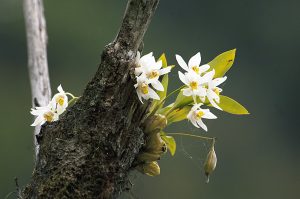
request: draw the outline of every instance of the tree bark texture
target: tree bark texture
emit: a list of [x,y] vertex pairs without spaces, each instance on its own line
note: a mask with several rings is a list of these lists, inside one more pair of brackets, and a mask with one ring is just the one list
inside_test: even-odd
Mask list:
[[95,75],[85,88],[82,96],[57,122],[49,123],[43,126],[37,140],[40,145],[40,151],[32,179],[23,192],[23,198],[86,198],[99,198],[103,199],[117,198],[128,186],[128,175],[132,168],[132,164],[144,142],[144,135],[141,126],[148,108],[148,103],[142,104],[138,100],[134,86],[134,80],[131,75],[134,67],[134,61],[137,49],[141,44],[145,32],[157,6],[159,0],[129,0],[119,33],[114,41],[105,47],[101,59],[101,63]]
[[[51,96],[51,92],[49,76],[48,70],[47,53],[47,38],[46,25],[45,21],[43,4],[42,0],[24,0],[23,5],[24,11],[24,15],[26,27],[27,38],[28,54],[28,65],[29,73],[32,95],[32,107],[41,106],[45,106],[49,103]],[[40,131],[40,126],[36,126],[34,132],[35,157],[37,158],[39,148],[35,137]]]

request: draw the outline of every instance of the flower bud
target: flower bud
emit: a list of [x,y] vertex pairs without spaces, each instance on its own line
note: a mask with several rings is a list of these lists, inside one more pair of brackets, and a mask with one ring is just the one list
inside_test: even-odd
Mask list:
[[166,152],[167,150],[167,146],[165,142],[162,139],[160,135],[160,133],[154,133],[156,134],[152,134],[147,137],[146,140],[145,150],[152,153],[156,153],[161,154]]
[[167,119],[164,115],[158,114],[156,114],[152,116],[145,121],[145,133],[148,134],[155,133],[159,132],[167,126]]
[[157,162],[155,161],[147,163],[137,166],[137,170],[144,174],[148,175],[149,176],[156,176],[160,174],[160,168]]
[[209,177],[211,173],[215,170],[217,162],[217,157],[214,149],[214,145],[213,145],[210,150],[207,156],[204,166],[205,176],[206,174],[207,179],[206,183],[210,182],[209,181]]
[[137,159],[138,159],[139,162],[148,163],[154,161],[156,161],[160,159],[160,154],[151,153],[147,152],[143,152],[145,153],[140,154]]

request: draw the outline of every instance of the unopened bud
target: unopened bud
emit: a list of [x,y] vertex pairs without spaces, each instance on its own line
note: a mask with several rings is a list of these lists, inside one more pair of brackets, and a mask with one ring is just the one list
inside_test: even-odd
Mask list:
[[213,145],[210,150],[208,154],[205,162],[204,167],[205,174],[207,178],[207,184],[209,181],[209,177],[211,173],[215,170],[217,162],[217,157],[214,149],[214,145]]
[[149,176],[156,176],[160,174],[160,168],[157,162],[155,161],[147,163],[137,166],[137,170],[144,174],[148,175]]
[[156,153],[161,154],[166,152],[167,150],[167,146],[165,142],[162,139],[160,135],[160,133],[156,133],[148,136],[146,140],[145,150],[152,153]]
[[138,160],[139,162],[148,163],[154,161],[156,161],[160,159],[160,154],[145,152],[143,153],[138,156]]
[[167,126],[167,119],[164,115],[158,114],[156,114],[152,116],[145,121],[145,133],[148,134],[155,133],[159,132]]

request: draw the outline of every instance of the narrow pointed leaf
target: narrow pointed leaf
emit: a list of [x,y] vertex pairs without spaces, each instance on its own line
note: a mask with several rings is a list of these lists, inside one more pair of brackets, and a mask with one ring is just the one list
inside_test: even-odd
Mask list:
[[189,112],[191,108],[191,106],[183,106],[185,107],[176,109],[169,114],[167,118],[168,122],[168,125],[172,123],[181,121],[185,119],[187,119],[187,115]]
[[167,63],[166,57],[164,53],[163,53],[158,60],[158,61],[161,60],[162,62],[162,67],[164,68],[168,66]]
[[215,78],[222,77],[224,76],[226,72],[230,69],[234,62],[235,57],[236,49],[232,49],[232,50],[227,51],[221,54],[216,57],[210,62],[207,64],[212,68],[210,69],[215,69]]

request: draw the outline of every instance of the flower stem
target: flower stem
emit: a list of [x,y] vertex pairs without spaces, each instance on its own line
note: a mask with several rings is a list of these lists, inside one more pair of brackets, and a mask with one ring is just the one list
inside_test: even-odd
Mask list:
[[73,98],[71,99],[77,98],[79,97],[76,97],[72,94],[68,92],[67,92],[64,94],[71,96]]
[[215,137],[211,137],[201,136],[185,133],[168,133],[168,135],[176,135],[185,136],[197,138],[206,140],[210,140],[213,141],[214,144],[216,139]]
[[176,89],[171,92],[163,99],[162,99],[158,105],[156,105],[156,108],[150,113],[148,117],[149,117],[155,114],[159,108],[162,103],[164,103],[166,99],[175,93],[179,91],[186,86],[184,85]]
[[79,97],[75,97],[75,96],[70,100],[69,100],[68,104],[70,105],[75,102],[79,99]]

